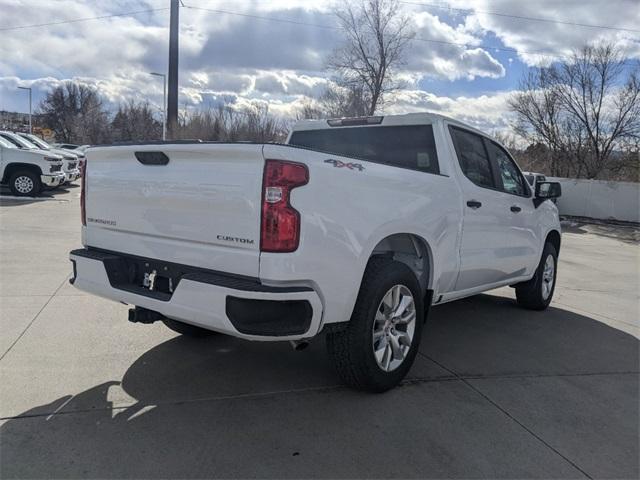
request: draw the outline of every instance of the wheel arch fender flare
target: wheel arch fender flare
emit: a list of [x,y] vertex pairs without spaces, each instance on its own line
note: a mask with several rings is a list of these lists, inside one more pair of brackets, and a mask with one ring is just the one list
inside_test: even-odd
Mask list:
[[5,166],[2,178],[2,183],[6,184],[13,173],[20,170],[27,170],[39,175],[43,174],[40,166],[28,163],[12,162]]
[[561,234],[559,230],[553,228],[546,232],[545,239],[545,243],[551,243],[556,250],[556,254],[559,255],[560,251],[561,243]]
[[429,308],[432,296],[436,268],[433,251],[431,244],[422,234],[405,229],[400,229],[393,231],[388,231],[371,238],[361,257],[358,288],[353,296],[350,313],[352,313],[361,287],[365,271],[371,258],[378,256],[386,256],[407,265],[415,274],[425,297],[425,308]]

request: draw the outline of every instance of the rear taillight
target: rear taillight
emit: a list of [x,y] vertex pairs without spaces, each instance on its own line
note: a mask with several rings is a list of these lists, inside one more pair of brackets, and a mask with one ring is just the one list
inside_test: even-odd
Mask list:
[[261,230],[261,251],[268,252],[294,252],[298,247],[300,235],[300,213],[290,205],[290,194],[293,189],[307,184],[309,180],[308,170],[305,164],[275,160],[266,160],[263,180]]
[[86,200],[86,169],[87,165],[86,161],[80,165],[81,173],[81,194],[80,198],[81,212],[81,217],[82,225],[86,227],[86,206],[85,208]]

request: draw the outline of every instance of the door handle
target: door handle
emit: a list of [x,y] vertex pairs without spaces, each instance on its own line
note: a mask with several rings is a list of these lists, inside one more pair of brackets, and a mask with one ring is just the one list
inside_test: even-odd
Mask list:
[[474,200],[471,200],[466,202],[467,206],[473,209],[476,209],[481,207],[482,205],[482,203],[478,201]]
[[510,210],[515,213],[517,213],[521,211],[521,207],[514,205],[510,207]]

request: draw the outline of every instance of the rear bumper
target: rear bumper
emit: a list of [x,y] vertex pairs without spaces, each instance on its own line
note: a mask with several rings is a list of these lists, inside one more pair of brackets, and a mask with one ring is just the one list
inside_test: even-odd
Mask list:
[[[231,276],[223,273],[207,271],[198,271],[182,274],[175,289],[171,294],[147,289],[140,286],[127,283],[119,284],[120,273],[114,271],[123,258],[114,253],[85,249],[70,251],[70,259],[73,264],[73,276],[71,283],[79,289],[113,300],[155,311],[168,318],[245,339],[266,341],[297,340],[313,337],[321,330],[322,304],[317,293],[308,287],[275,287],[262,285],[257,279]],[[150,260],[151,267],[162,264],[158,261]],[[167,264],[170,271],[177,266]],[[195,271],[194,267],[184,267]]]
[[42,184],[46,186],[52,187],[56,187],[60,185],[65,182],[65,174],[61,172],[53,174],[45,175],[41,175],[40,179]]

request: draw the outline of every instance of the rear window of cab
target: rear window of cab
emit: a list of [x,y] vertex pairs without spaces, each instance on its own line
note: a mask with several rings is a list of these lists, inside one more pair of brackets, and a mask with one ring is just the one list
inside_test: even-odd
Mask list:
[[337,155],[434,174],[440,173],[432,125],[407,125],[398,126],[338,127],[323,129],[293,131],[288,144]]

